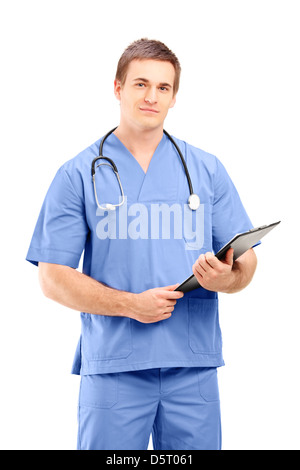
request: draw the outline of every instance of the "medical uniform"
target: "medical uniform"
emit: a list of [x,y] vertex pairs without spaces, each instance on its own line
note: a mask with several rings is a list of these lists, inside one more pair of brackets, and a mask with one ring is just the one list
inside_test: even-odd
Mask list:
[[[49,189],[42,207],[26,259],[37,266],[39,261],[64,265],[77,269],[83,251],[83,273],[112,288],[137,293],[153,288],[180,283],[192,274],[192,265],[201,253],[216,252],[237,233],[253,228],[231,179],[218,158],[175,138],[184,157],[191,176],[195,193],[200,196],[201,205],[197,211],[191,211],[187,205],[189,190],[183,166],[171,141],[164,135],[153,156],[146,174],[133,156],[115,135],[111,133],[104,145],[104,155],[112,159],[117,166],[126,198],[125,203],[114,211],[102,210],[96,205],[91,176],[91,163],[98,156],[100,140],[63,165],[58,171]],[[128,318],[81,313],[82,331],[75,357],[72,372],[82,376],[79,407],[80,448],[139,448],[146,445],[146,438],[142,431],[156,430],[154,445],[166,449],[214,448],[220,446],[219,413],[219,402],[216,377],[216,368],[223,365],[222,342],[219,320],[217,293],[200,288],[186,294],[177,303],[170,319],[147,325]],[[96,183],[100,203],[119,204],[120,189],[114,173],[109,167],[97,168]],[[213,432],[205,423],[201,430],[192,432],[192,424],[184,436],[180,435],[185,419],[181,401],[192,390],[196,391],[198,402],[193,397],[189,412],[196,427],[204,418],[199,416],[206,402]],[[123,419],[126,425],[122,432],[131,436],[128,421],[141,440],[129,439],[118,447],[120,440],[116,427],[122,428]],[[167,427],[157,423],[163,416],[172,418],[170,428],[174,429],[173,442],[162,435],[162,428],[167,436]],[[139,418],[133,416],[148,415],[148,425],[138,426]],[[169,409],[161,400],[167,396],[173,397]],[[130,384],[136,384],[136,393],[130,392]],[[98,435],[110,436],[102,441]],[[199,436],[206,436],[203,445]],[[109,425],[113,427],[112,432],[108,432]],[[147,402],[146,389],[150,398]]]

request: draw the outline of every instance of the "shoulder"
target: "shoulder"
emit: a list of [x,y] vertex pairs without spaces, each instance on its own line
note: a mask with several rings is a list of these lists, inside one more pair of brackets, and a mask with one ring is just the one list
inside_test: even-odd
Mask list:
[[218,170],[219,165],[222,165],[219,159],[215,155],[195,146],[190,144],[183,140],[173,137],[175,141],[180,149],[188,165],[192,165],[196,168],[198,167],[205,168],[211,174],[215,174]]
[[56,187],[60,185],[65,186],[61,190],[70,191],[78,195],[83,198],[84,194],[84,187],[91,176],[91,167],[93,159],[99,154],[99,149],[100,139],[82,151],[74,157],[64,162],[60,167],[57,172],[53,182]]
[[85,173],[87,170],[90,171],[92,162],[94,158],[95,158],[99,155],[99,151],[100,139],[82,151],[74,157],[66,161],[61,167],[60,171],[65,171],[70,175],[77,172],[81,172]]

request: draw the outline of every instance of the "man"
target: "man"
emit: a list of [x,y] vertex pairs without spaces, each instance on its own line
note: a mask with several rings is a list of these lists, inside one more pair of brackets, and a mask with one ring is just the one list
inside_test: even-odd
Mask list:
[[[216,368],[223,365],[221,332],[219,326],[217,292],[233,293],[245,288],[252,279],[256,266],[256,257],[252,248],[234,263],[231,249],[222,263],[213,254],[237,233],[253,228],[235,188],[224,168],[217,158],[176,139],[177,146],[182,153],[201,203],[194,211],[188,205],[189,187],[184,167],[172,142],[163,131],[164,122],[170,108],[175,105],[181,70],[177,57],[162,42],[143,39],[130,44],[120,59],[114,84],[115,97],[120,101],[120,124],[102,143],[106,160],[99,160],[100,140],[62,166],[51,184],[41,211],[27,257],[29,261],[38,266],[41,286],[46,296],[64,305],[81,312],[82,332],[73,366],[73,373],[81,375],[79,415],[78,449],[146,449],[152,431],[154,449],[221,449],[220,406]],[[202,287],[184,295],[174,289],[190,274],[192,270]],[[84,250],[83,273],[76,270]],[[91,166],[94,160],[95,183],[91,176]]]

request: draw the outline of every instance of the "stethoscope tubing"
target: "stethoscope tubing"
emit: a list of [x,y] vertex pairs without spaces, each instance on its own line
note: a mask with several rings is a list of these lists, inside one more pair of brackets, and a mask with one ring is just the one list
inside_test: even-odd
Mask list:
[[184,158],[180,149],[179,148],[177,144],[169,133],[165,130],[164,129],[164,133],[169,139],[176,149],[183,165],[188,183],[189,187],[190,195],[191,195],[194,193],[192,184],[189,172]]
[[[93,159],[91,169],[93,183],[96,202],[99,208],[105,210],[109,208],[114,210],[117,207],[121,206],[124,202],[125,198],[117,167],[112,159],[103,156],[103,147],[106,140],[117,128],[116,126],[106,134],[102,139],[100,143],[99,150],[99,156]],[[106,207],[102,207],[99,203],[97,193],[95,180],[95,176],[96,168],[102,165],[106,165],[111,166],[117,178],[120,187],[122,198],[121,203],[113,205],[111,204],[106,204]],[[199,195],[198,197],[193,191],[193,188],[189,172],[184,158],[180,149],[177,144],[169,133],[165,130],[163,130],[164,133],[168,138],[171,142],[175,148],[181,160],[186,176],[189,188],[190,195],[189,200],[190,209],[195,210],[199,207],[200,203]],[[96,166],[97,160],[104,160],[109,163],[100,163]],[[192,199],[196,200],[196,206],[192,208]]]

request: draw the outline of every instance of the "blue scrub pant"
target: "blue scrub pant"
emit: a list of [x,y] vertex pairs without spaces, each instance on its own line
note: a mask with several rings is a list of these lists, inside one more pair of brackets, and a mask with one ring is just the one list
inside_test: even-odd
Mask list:
[[129,372],[96,375],[82,376],[80,390],[78,416],[79,425],[78,434],[78,450],[147,450],[151,432],[154,450],[221,450],[221,431],[220,406],[217,373],[217,368],[163,368]]

